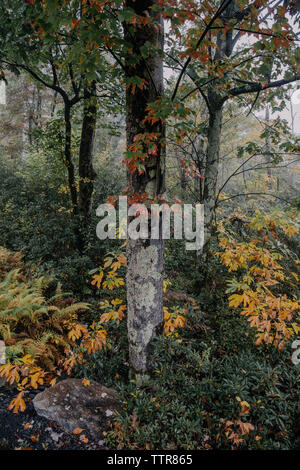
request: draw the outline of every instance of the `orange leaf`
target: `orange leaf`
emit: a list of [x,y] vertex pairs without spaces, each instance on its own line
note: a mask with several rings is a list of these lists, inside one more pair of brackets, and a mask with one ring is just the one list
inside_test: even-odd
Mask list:
[[90,441],[89,440],[83,433],[80,437],[80,440],[86,444]]
[[73,430],[73,434],[77,435],[82,433],[83,431],[83,429],[79,427],[77,427]]

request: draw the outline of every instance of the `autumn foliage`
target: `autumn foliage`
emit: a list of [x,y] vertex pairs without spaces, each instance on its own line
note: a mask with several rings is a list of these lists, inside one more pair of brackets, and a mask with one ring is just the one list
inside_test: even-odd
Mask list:
[[[217,253],[223,263],[228,269],[229,273],[236,273],[235,277],[228,281],[229,307],[238,308],[241,315],[246,316],[251,327],[256,329],[256,344],[272,345],[280,350],[288,343],[292,336],[297,335],[299,331],[299,323],[298,318],[300,311],[300,306],[296,292],[298,277],[296,272],[288,270],[284,265],[284,255],[274,248],[274,243],[283,232],[289,238],[298,231],[297,227],[293,222],[293,218],[288,224],[284,217],[278,218],[257,213],[253,219],[246,224],[256,233],[257,238],[246,242],[236,240],[220,226],[219,231],[220,235],[219,246],[222,250]],[[293,263],[296,271],[298,262],[296,258]]]

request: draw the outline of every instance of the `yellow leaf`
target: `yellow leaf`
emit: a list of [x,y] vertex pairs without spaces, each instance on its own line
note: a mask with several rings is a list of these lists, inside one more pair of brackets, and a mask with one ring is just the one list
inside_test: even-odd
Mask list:
[[93,282],[92,280],[91,285],[97,285],[97,288],[100,289],[101,283],[104,275],[103,270],[102,272],[101,270],[99,275],[94,275],[93,278]]
[[24,391],[22,391],[12,400],[8,408],[8,410],[13,410],[13,413],[17,413],[22,412],[26,409],[26,405],[23,399],[24,393]]
[[298,282],[299,279],[296,273],[295,272],[291,272],[291,273]]

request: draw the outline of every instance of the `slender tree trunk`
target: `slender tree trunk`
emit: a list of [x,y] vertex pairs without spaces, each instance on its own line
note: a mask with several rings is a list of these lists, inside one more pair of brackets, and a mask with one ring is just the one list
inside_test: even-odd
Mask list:
[[71,143],[72,138],[71,119],[71,107],[69,103],[65,102],[64,114],[65,122],[65,160],[67,168],[68,176],[68,182],[71,199],[73,212],[74,215],[78,215],[78,203],[76,185],[75,172],[74,165],[72,160]]
[[84,92],[84,106],[82,128],[79,157],[79,195],[78,200],[79,212],[82,221],[83,229],[87,227],[91,211],[93,191],[94,189],[94,181],[96,174],[93,168],[93,147],[95,134],[97,115],[96,90],[96,85],[94,81],[90,88],[86,88]]
[[[267,184],[269,189],[271,189],[271,181],[272,173],[271,169],[272,157],[271,150],[270,137],[271,136],[267,135],[266,140],[266,155],[265,159],[267,164],[267,170],[268,182]],[[269,131],[270,121],[270,117],[269,104],[267,104],[266,109],[265,117],[266,127],[268,127],[268,131]]]
[[[154,339],[162,329],[163,319],[162,290],[164,266],[164,246],[162,238],[155,240],[150,239],[150,234],[148,239],[129,240],[127,246],[127,296],[129,349],[131,369],[138,385],[147,383],[151,369],[151,347]],[[139,77],[145,80],[145,85],[141,90],[138,86],[133,90],[127,87],[126,98],[126,110],[127,146],[133,145],[135,136],[142,133],[159,133],[162,139],[165,135],[165,129],[161,122],[153,124],[143,122],[147,114],[146,107],[163,94],[163,61],[159,53],[153,53],[143,58],[139,49],[148,43],[160,50],[163,46],[163,23],[160,17],[159,25],[152,25],[131,27],[124,26],[125,34],[125,40],[132,44],[132,49],[139,59],[137,63],[132,64],[132,54],[126,58],[126,69],[127,77]],[[140,175],[137,170],[132,173],[128,172],[128,182],[132,187],[132,192],[141,194],[147,193],[150,199],[164,193],[165,149],[158,141],[157,155],[148,155],[148,159],[144,162],[145,172]],[[126,2],[126,6],[131,8],[139,15],[154,17],[150,8],[156,1],[137,1],[131,0]]]
[[195,193],[199,195],[199,200],[197,201],[202,201],[203,190],[202,179],[203,173],[204,155],[205,151],[204,146],[204,141],[202,137],[203,136],[200,136],[196,151],[196,158],[195,158],[197,170],[198,170],[199,174],[195,176]]
[[[216,86],[212,85],[207,94],[207,100],[209,115],[209,121],[208,140],[206,156],[205,174],[203,195],[204,213],[204,245],[201,254],[197,253],[198,263],[201,263],[201,268],[207,266],[205,262],[208,253],[215,214],[215,207],[220,155],[221,136],[222,126],[222,118],[224,99],[220,94]],[[217,47],[213,57],[211,54],[211,59],[215,65],[225,57],[231,57],[234,46],[232,30],[225,33],[221,28],[217,35]],[[222,16],[223,20],[232,18],[237,8],[236,1],[231,1]],[[220,0],[219,5],[224,3]]]
[[180,167],[179,166],[180,176],[180,181],[181,189],[184,190],[186,189],[186,178],[185,169],[184,169]]
[[37,126],[41,126],[42,122],[42,96],[41,91],[38,87],[37,94],[37,109],[36,124]]
[[80,221],[79,212],[78,197],[76,184],[75,169],[72,157],[72,151],[71,146],[72,138],[71,115],[71,108],[70,103],[65,101],[65,111],[64,115],[65,119],[65,160],[67,168],[68,178],[68,183],[71,199],[72,205],[73,215],[75,219],[75,227],[76,247],[81,253],[84,246],[84,240]]

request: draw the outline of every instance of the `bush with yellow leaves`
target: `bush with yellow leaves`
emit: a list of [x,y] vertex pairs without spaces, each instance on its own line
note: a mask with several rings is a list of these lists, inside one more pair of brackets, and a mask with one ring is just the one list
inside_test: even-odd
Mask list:
[[[285,257],[282,243],[277,243],[281,233],[290,239],[297,231],[297,226],[292,217],[288,221],[286,216],[281,217],[277,214],[262,214],[257,212],[251,221],[247,221],[246,225],[256,237],[246,241],[239,241],[223,226],[219,225],[219,247],[223,250],[216,253],[230,273],[235,273],[234,277],[228,281],[229,306],[240,309],[241,315],[247,316],[250,326],[257,329],[256,344],[274,345],[278,350],[283,349],[293,335],[297,335],[300,329],[299,322],[300,303],[297,298],[297,290],[298,274],[293,271],[297,269],[298,259],[290,259],[288,267],[284,265]],[[294,264],[294,270],[290,269]]]
[[[116,253],[109,253],[105,259],[103,267],[92,271],[93,277],[91,284],[97,287],[102,293],[111,291],[115,289],[119,289],[125,286],[125,281],[121,274],[117,274],[121,268],[126,266],[126,255],[118,250]],[[100,318],[100,323],[106,323],[113,320],[118,324],[126,317],[126,305],[122,299],[116,298],[112,300],[110,298],[100,302],[100,309],[105,311]],[[176,330],[184,327],[185,321],[185,315],[186,311],[178,307],[169,308],[165,306],[163,309],[164,311],[164,334],[167,335],[176,334]],[[163,290],[165,294],[169,285],[171,285],[170,281],[165,280],[163,284]]]

